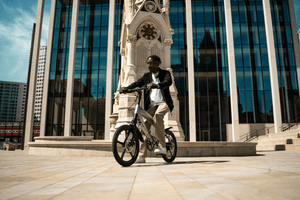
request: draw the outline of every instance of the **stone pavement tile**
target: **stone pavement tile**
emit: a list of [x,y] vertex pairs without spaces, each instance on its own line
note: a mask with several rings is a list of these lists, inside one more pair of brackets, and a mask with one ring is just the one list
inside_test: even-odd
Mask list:
[[99,176],[109,176],[126,177],[132,177],[136,176],[136,174],[138,170],[138,168],[130,168],[126,167],[128,168],[111,168],[98,175]]
[[211,190],[206,188],[207,189],[201,188],[203,189],[195,189],[192,188],[188,189],[182,189],[178,190],[178,191],[184,199],[189,200],[225,200],[227,199],[217,193]]
[[94,189],[97,191],[130,191],[132,187],[135,177],[94,177],[84,182],[84,183],[89,184],[103,184],[99,187]]
[[29,195],[39,196],[44,195],[58,195],[69,189],[69,187],[63,187],[59,185],[49,185],[51,186],[44,187],[40,189],[34,191],[30,193],[27,194]]
[[150,184],[143,185],[139,184],[134,184],[129,199],[132,200],[142,200],[140,199],[147,200],[149,199],[154,200],[152,199],[159,200],[164,200],[169,199],[176,200],[183,199],[181,196],[167,180],[166,180],[162,182],[157,182]]
[[[238,182],[248,185],[255,188],[265,189],[276,188],[292,188],[296,187],[300,188],[300,176],[292,176],[276,178],[271,177],[261,176],[261,177],[255,180],[255,179],[246,180],[248,179],[240,180]],[[299,191],[299,195],[300,197],[300,193]]]
[[192,178],[196,181],[210,189],[214,190],[227,189],[231,189],[236,188],[234,189],[243,188],[249,188],[251,187],[245,184],[241,183],[225,178],[217,176],[215,176],[212,174],[211,173],[211,177],[203,178]]
[[116,186],[113,190],[108,189],[110,190],[103,191],[103,189],[105,185],[104,183],[98,184],[100,183],[83,183],[67,190],[61,194],[53,198],[55,200],[71,200],[69,199],[76,200],[86,200],[91,199],[95,200],[104,199],[128,199],[131,187],[129,190],[124,191],[125,188],[120,187],[118,190]]
[[173,182],[171,183],[174,188],[178,191],[188,189],[206,189],[208,188],[203,185],[195,181],[187,181],[185,182]]
[[189,182],[194,180],[185,175],[181,174],[182,175],[166,175],[166,177],[171,183],[176,182]]
[[[276,178],[287,177],[295,176],[295,174],[291,173],[283,172],[277,171],[279,172],[271,172],[264,175],[267,177],[272,177]],[[299,175],[300,177],[300,174]]]
[[30,181],[38,179],[34,177],[24,177],[14,176],[12,177],[8,176],[6,177],[0,178],[0,182],[7,183],[12,182],[16,182],[21,183]]
[[236,180],[252,179],[256,179],[260,178],[269,172],[268,170],[262,169],[258,169],[248,168],[248,170],[242,171],[223,171],[223,169],[220,169],[220,171],[214,171],[216,172],[208,171],[208,172],[217,176],[223,177],[229,179],[237,181]]
[[49,200],[53,198],[54,197],[56,196],[54,195],[41,195],[43,196],[37,195],[36,196],[30,195],[25,195],[21,196],[13,199],[16,200]]
[[277,197],[281,197],[283,199],[293,199],[298,200],[300,199],[299,186],[291,188],[290,187],[276,188],[265,189],[264,191]]
[[221,195],[227,199],[236,200],[241,200],[239,199],[246,200],[280,200],[289,199],[284,197],[275,195],[276,194],[269,193],[265,191],[254,188],[250,188],[246,189],[235,189],[217,190],[216,192]]
[[[54,200],[127,200],[130,192],[128,191],[115,191],[111,192],[98,192],[80,193],[82,194],[76,193],[68,193],[66,192],[60,195],[53,198],[51,199]],[[144,198],[139,198],[142,199]]]
[[56,183],[58,182],[53,180],[51,181],[44,181],[40,179],[32,181],[28,182],[22,184],[25,185],[41,185],[46,186],[51,185]]
[[0,199],[9,199],[21,196],[22,195],[24,195],[39,189],[45,186],[41,185],[26,185],[22,184],[20,185],[16,185],[11,187],[3,192],[0,193]]
[[267,192],[276,196],[279,196],[287,198],[296,199],[300,199],[300,194],[299,190],[300,186],[300,176],[296,175],[297,176],[291,176],[276,178],[265,178],[254,180],[250,180],[238,181],[244,184],[246,184],[254,188]]
[[138,175],[140,177],[164,177],[164,175],[159,171],[157,167],[153,166],[147,167],[147,165],[142,166],[144,167],[139,168]]
[[145,186],[149,185],[158,184],[165,183],[166,181],[167,180],[163,177],[141,177],[136,179],[135,180],[134,185],[138,186],[142,185],[140,186]]

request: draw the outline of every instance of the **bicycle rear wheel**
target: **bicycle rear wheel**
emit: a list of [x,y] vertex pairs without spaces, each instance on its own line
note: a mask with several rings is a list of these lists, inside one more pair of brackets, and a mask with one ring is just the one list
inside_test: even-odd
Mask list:
[[138,156],[139,150],[139,141],[137,137],[134,133],[133,131],[133,127],[128,125],[123,125],[117,129],[114,135],[112,142],[112,148],[114,157],[117,162],[121,165],[125,167],[132,165],[136,160]]
[[174,132],[172,132],[168,130],[165,132],[166,142],[166,155],[164,155],[162,156],[165,161],[168,162],[173,162],[176,156],[177,152],[177,143],[176,138],[173,133]]

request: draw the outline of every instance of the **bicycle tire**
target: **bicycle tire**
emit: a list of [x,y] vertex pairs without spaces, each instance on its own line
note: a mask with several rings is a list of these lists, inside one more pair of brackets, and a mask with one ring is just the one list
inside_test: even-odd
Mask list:
[[162,156],[165,161],[169,163],[173,162],[175,160],[177,153],[177,143],[175,135],[170,130],[166,130],[165,132],[166,140],[166,151],[167,151],[166,155],[164,155]]
[[[117,162],[121,165],[125,167],[131,166],[136,160],[138,156],[139,150],[139,142],[138,137],[134,134],[133,127],[129,125],[123,125],[118,128],[114,134],[112,142],[112,148],[114,157]],[[130,160],[125,160],[128,156]],[[119,153],[121,153],[121,157],[120,155]],[[126,153],[127,150],[127,155]]]

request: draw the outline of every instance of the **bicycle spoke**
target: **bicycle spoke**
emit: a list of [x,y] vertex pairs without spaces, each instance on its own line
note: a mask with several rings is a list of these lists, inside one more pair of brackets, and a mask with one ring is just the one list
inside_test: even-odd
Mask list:
[[[128,134],[127,131],[125,131],[125,137],[124,144],[125,144],[130,134],[130,131]],[[126,135],[127,135],[127,136],[126,137]]]
[[119,141],[116,142],[120,144],[124,147],[125,143],[123,143]]
[[172,158],[173,156],[171,149],[169,152],[170,152]]
[[126,148],[125,148],[121,156],[121,158],[122,160],[124,156],[126,151]]
[[134,157],[134,155],[130,152],[129,152],[132,157]]

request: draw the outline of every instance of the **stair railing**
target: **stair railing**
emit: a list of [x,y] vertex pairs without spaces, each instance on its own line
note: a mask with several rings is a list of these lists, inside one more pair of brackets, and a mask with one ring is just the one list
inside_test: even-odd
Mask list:
[[[274,128],[274,126],[270,126],[272,127],[265,127],[261,129],[255,129],[242,135],[239,140],[236,141],[239,142],[248,142],[253,140],[257,138],[261,135],[268,135],[270,134],[270,129]],[[297,118],[287,123],[285,123],[281,126],[280,127],[282,131],[283,132],[289,130],[296,125],[297,127],[300,121],[300,117]],[[258,134],[263,131],[264,129],[264,134]],[[267,131],[267,134],[266,133]],[[254,133],[256,134],[253,134]]]

